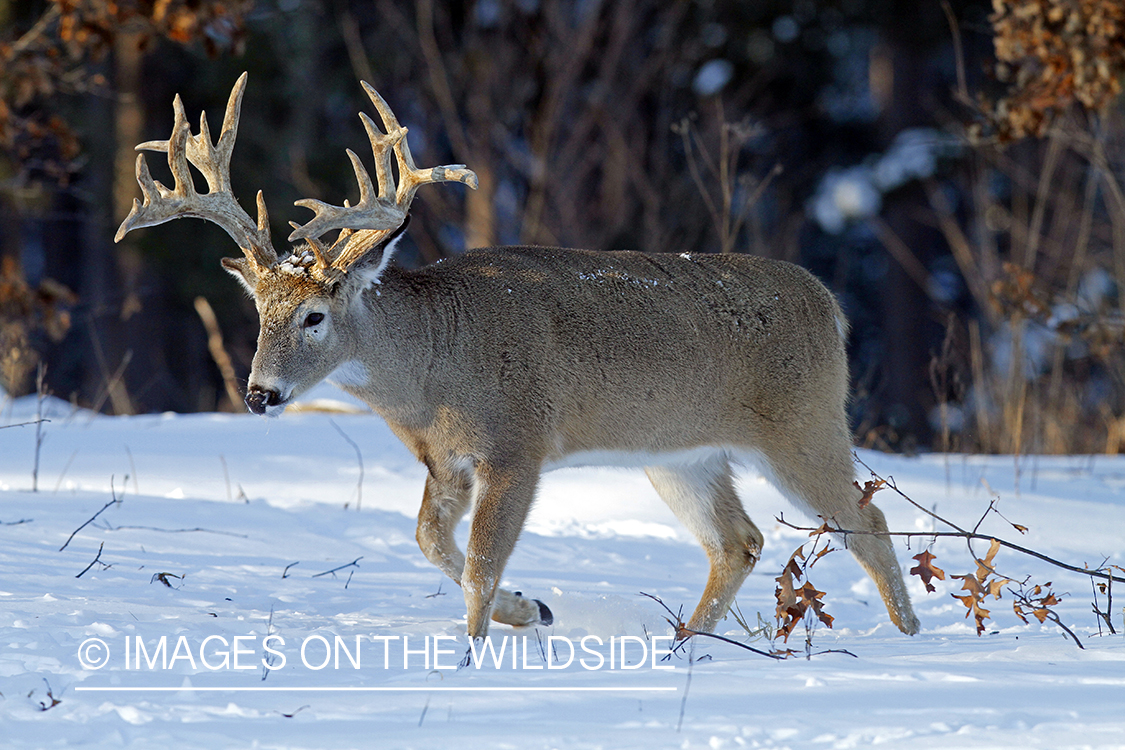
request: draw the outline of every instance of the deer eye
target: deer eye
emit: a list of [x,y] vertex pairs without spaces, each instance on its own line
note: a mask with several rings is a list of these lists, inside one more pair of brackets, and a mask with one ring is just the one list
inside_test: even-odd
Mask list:
[[313,327],[322,323],[325,317],[323,313],[317,312],[313,312],[308,314],[304,321],[303,326],[306,328]]

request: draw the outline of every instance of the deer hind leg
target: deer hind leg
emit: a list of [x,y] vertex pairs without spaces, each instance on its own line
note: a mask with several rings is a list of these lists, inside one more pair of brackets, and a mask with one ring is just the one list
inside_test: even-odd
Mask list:
[[906,634],[913,635],[919,631],[920,624],[914,613],[892,542],[885,534],[888,530],[884,514],[873,504],[859,508],[861,493],[853,484],[855,476],[848,442],[841,437],[837,445],[818,450],[810,450],[811,445],[823,445],[823,436],[819,444],[810,440],[793,451],[777,450],[767,454],[775,485],[795,504],[843,529],[864,532],[849,535],[841,541],[875,582],[893,623]]
[[734,488],[729,462],[725,456],[718,454],[701,461],[688,464],[654,466],[646,468],[646,474],[660,496],[678,518],[703,546],[710,560],[710,574],[702,597],[687,625],[688,629],[710,633],[726,614],[735,595],[759,559],[763,543],[762,534],[746,514]]
[[[458,584],[462,584],[465,566],[465,556],[457,546],[454,536],[455,528],[472,504],[472,484],[469,476],[458,476],[442,481],[430,474],[427,478],[416,535],[420,548],[428,559]],[[548,608],[537,600],[529,600],[516,593],[497,588],[491,617],[499,622],[515,625],[550,624],[553,618]]]

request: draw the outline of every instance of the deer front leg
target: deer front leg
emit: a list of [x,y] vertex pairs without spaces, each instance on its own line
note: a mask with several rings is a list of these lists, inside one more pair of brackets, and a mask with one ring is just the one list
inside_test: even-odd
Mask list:
[[444,481],[437,479],[432,472],[427,477],[421,508],[419,513],[416,538],[425,557],[456,582],[460,584],[466,559],[455,542],[454,533],[456,526],[469,508],[472,489],[470,479],[465,476],[450,477]]
[[540,602],[501,590],[499,584],[508,558],[514,548],[533,500],[538,478],[538,467],[509,468],[482,462],[476,469],[476,506],[470,530],[467,556],[461,583],[466,601],[468,634],[472,638],[482,638],[487,634],[489,618],[512,625],[550,624],[553,619],[549,609]]
[[[418,543],[426,558],[461,586],[465,565],[465,556],[457,546],[454,535],[456,527],[467,511],[471,503],[473,490],[471,478],[464,474],[439,479],[432,472],[427,479],[418,521],[416,536]],[[550,624],[552,620],[550,610],[541,603],[498,588],[491,617],[499,622],[515,625]]]

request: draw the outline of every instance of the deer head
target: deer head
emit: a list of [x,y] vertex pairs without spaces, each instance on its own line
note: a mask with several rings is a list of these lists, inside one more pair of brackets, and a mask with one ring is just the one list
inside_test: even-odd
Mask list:
[[[415,191],[423,184],[455,181],[477,188],[477,176],[463,164],[417,169],[407,142],[407,129],[401,126],[384,99],[366,81],[361,84],[381,117],[385,133],[364,113],[359,113],[373,150],[378,191],[356,153],[347,150],[361,192],[357,205],[334,206],[314,199],[299,199],[295,204],[312,210],[315,216],[303,225],[291,222],[293,251],[281,259],[273,247],[263,192],[257,193],[257,221],[252,220],[235,199],[230,182],[230,160],[236,138],[247,74],[242,74],[231,91],[217,144],[212,142],[205,113],[201,114],[199,133],[192,135],[180,96],[175,96],[173,132],[169,140],[141,143],[136,150],[166,152],[175,187],[169,189],[151,176],[144,154],[137,155],[136,175],[143,194],[116,232],[117,243],[132,229],[157,225],[181,217],[203,218],[224,228],[241,248],[243,258],[224,258],[222,264],[254,298],[260,319],[260,332],[245,401],[254,414],[278,415],[293,398],[317,383],[347,359],[350,338],[339,324],[365,289],[377,283],[393,254],[396,241],[405,227]],[[209,192],[199,193],[194,186],[189,163],[205,177]],[[319,238],[334,230],[338,234],[329,244]],[[398,183],[392,173],[392,152],[397,163]]]

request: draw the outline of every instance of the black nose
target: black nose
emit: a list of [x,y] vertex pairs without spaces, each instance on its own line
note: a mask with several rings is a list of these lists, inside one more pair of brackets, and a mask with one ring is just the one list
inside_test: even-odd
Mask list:
[[271,390],[263,390],[252,386],[248,391],[245,397],[245,402],[249,410],[253,413],[259,415],[265,414],[267,406],[277,406],[280,402],[280,395],[277,391]]

